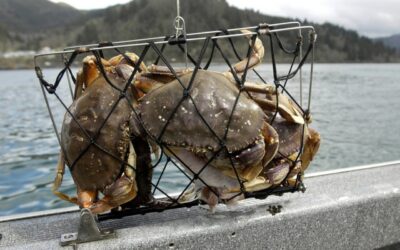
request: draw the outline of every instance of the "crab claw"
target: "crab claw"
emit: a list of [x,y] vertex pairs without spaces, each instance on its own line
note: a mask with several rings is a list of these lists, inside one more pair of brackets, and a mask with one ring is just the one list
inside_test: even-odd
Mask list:
[[265,178],[269,180],[269,182],[275,185],[279,184],[285,179],[289,172],[289,168],[290,164],[286,161],[282,160],[283,161],[273,162],[263,171],[261,175],[266,177]]
[[252,180],[244,183],[245,189],[249,192],[253,192],[267,189],[274,185],[278,185],[279,184],[285,179],[289,172],[289,163],[284,161],[277,162],[275,161],[264,167],[262,171],[259,176]]
[[[131,142],[130,144],[130,151],[128,159],[128,163],[130,166],[126,166],[124,171],[120,177],[112,184],[106,187],[103,191],[104,197],[98,201],[94,202],[94,194],[87,196],[90,198],[86,203],[82,203],[83,207],[89,208],[92,212],[96,214],[105,212],[117,207],[134,199],[137,195],[138,191],[138,187],[136,181],[136,169],[131,168],[135,163],[137,158],[136,153]],[[78,197],[85,197],[84,194],[89,192],[82,192],[78,193]]]

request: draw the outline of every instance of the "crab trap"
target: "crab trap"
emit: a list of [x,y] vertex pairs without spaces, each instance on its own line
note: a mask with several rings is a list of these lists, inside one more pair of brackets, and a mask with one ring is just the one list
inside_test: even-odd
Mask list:
[[[65,48],[62,52],[35,55],[35,68],[60,147],[60,154],[53,191],[59,197],[84,207],[99,215],[100,220],[194,205],[207,203],[212,210],[218,202],[230,204],[247,197],[264,198],[270,195],[304,190],[302,175],[319,147],[319,134],[307,126],[311,121],[310,111],[314,50],[316,35],[312,26],[302,26],[298,21],[195,33],[180,32],[176,35],[116,42],[106,42]],[[59,192],[66,165],[69,169],[77,189],[77,198]],[[58,73],[45,67],[47,61],[59,58],[62,69]],[[307,31],[307,36],[303,39],[303,31]]]

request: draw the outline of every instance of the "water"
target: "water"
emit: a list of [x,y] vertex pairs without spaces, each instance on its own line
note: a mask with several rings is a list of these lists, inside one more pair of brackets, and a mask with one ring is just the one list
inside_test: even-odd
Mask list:
[[[316,64],[312,103],[313,125],[322,135],[321,149],[307,172],[313,172],[400,159],[400,111],[400,83],[400,64]],[[0,71],[0,216],[70,206],[72,205],[58,199],[49,191],[54,177],[59,147],[46,109],[38,82],[32,70],[23,70],[19,71]],[[175,168],[167,168],[162,185],[169,192],[178,191],[187,181]],[[62,191],[72,194],[75,192],[73,182],[67,172]],[[55,112],[56,121],[60,126],[63,113],[62,108],[54,100],[50,103]],[[67,103],[70,97],[68,87],[63,83],[61,96]],[[50,79],[54,78],[57,72],[49,69],[45,74]],[[297,84],[289,87],[296,97],[298,95]],[[263,75],[272,76],[269,66],[266,71],[260,70]],[[156,176],[160,173],[161,168],[156,171]]]

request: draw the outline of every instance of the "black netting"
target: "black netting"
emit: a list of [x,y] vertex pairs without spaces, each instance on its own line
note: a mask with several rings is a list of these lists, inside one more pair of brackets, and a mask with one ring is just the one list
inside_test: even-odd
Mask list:
[[[232,123],[239,123],[233,118],[238,105],[242,105],[243,97],[252,100],[259,105],[265,113],[265,122],[279,134],[280,129],[286,129],[281,121],[287,119],[280,112],[281,98],[287,99],[305,120],[309,119],[309,113],[288,89],[288,82],[294,79],[307,60],[314,47],[314,41],[310,42],[303,57],[299,58],[303,43],[301,36],[289,49],[276,33],[270,33],[268,27],[260,26],[248,37],[236,34],[232,35],[228,30],[223,30],[194,41],[166,36],[163,44],[150,40],[139,46],[133,45],[114,46],[111,42],[97,44],[98,48],[78,48],[71,53],[63,52],[64,66],[52,84],[44,79],[40,66],[36,65],[36,70],[62,151],[66,164],[71,171],[75,171],[76,164],[90,152],[97,152],[108,156],[117,161],[120,169],[119,175],[114,177],[119,178],[126,168],[132,168],[136,173],[136,182],[138,186],[138,193],[132,201],[122,205],[122,209],[115,209],[109,214],[101,215],[100,219],[154,211],[160,211],[171,208],[196,205],[202,202],[198,194],[185,201],[182,197],[196,193],[200,194],[206,191],[218,198],[219,202],[229,202],[239,196],[261,198],[274,194],[303,190],[302,178],[303,170],[290,177],[296,180],[294,184],[289,184],[287,175],[278,183],[274,183],[267,188],[259,190],[246,185],[252,181],[243,177],[246,168],[251,166],[242,167],[236,158],[241,154],[241,150],[251,150],[256,141],[249,142],[247,147],[243,147],[237,152],[228,147],[228,137]],[[110,108],[102,114],[103,119],[94,129],[76,118],[76,111],[72,110],[70,104],[80,99],[78,81],[74,73],[74,65],[87,55],[92,55],[100,75],[112,89],[110,93],[117,95]],[[203,103],[198,103],[194,87],[198,90],[197,78],[199,73],[208,72],[216,63],[220,69],[222,62],[237,88],[236,95],[230,106],[223,109],[228,119],[219,125],[224,128],[222,133],[217,132],[213,121],[206,117],[210,114],[205,112]],[[147,124],[142,120],[146,115],[141,110],[143,94],[136,84],[140,76],[150,77],[153,82],[166,75],[169,80],[165,80],[164,86],[175,82],[176,90],[181,95],[174,95],[175,99],[162,118],[159,124]],[[99,142],[99,137],[113,132],[109,127],[111,117],[122,107],[127,107],[124,112],[131,112],[138,123],[141,134],[130,134],[130,141],[136,153],[136,162],[132,164],[128,162],[128,155],[122,157],[108,148],[104,142]],[[183,114],[177,111],[190,105],[193,112],[187,114],[189,119],[197,119],[202,127],[201,133],[217,145],[212,148],[207,147],[199,148],[182,144],[178,145],[165,139],[170,127],[173,126],[178,137],[180,132],[174,119]],[[56,99],[77,127],[86,143],[75,159],[69,159],[58,130],[49,102],[49,98]],[[273,182],[274,169],[284,164],[288,165],[289,175],[301,160],[304,144],[304,136],[307,126],[305,122],[301,129],[299,140],[296,144],[296,157],[286,154],[280,147],[270,161],[262,162],[263,168],[260,173],[266,181]],[[133,69],[129,76],[125,76],[123,85],[115,84],[115,80],[110,79],[109,66],[103,63],[112,55],[121,55],[127,64]],[[269,63],[253,68],[250,64],[257,38],[262,40],[266,52],[271,56],[273,83],[267,85],[268,71],[263,71],[261,67],[271,67]],[[230,181],[237,181],[236,189],[228,190],[208,184],[212,178],[207,171],[211,168],[220,173],[230,171]],[[172,62],[168,50],[184,55],[184,45],[189,47],[187,56],[192,66],[190,72],[182,73],[182,69]],[[74,86],[69,89],[75,89],[71,102],[65,101],[59,94],[59,87],[66,74]],[[279,75],[275,45],[290,61],[287,72]],[[143,62],[166,66],[161,74],[143,74],[141,66]],[[184,154],[177,147],[191,153],[201,160],[201,164],[193,170],[193,163],[181,158]],[[131,59],[127,53],[122,52],[121,48],[135,50],[138,57],[136,61]],[[169,183],[177,181],[181,190],[172,196]],[[258,82],[259,89],[255,92],[246,83],[250,74],[252,82]],[[243,72],[237,72],[234,65],[239,61],[245,62]],[[261,85],[271,87],[272,91],[260,94]],[[150,131],[155,125],[160,128],[157,135]],[[229,166],[216,167],[221,159]],[[238,133],[243,140],[254,139]],[[264,105],[269,104],[269,109],[264,109]],[[153,200],[153,196],[164,196]],[[168,174],[173,176],[166,180]],[[155,105],[154,110],[161,108]],[[154,94],[151,92],[143,96]],[[137,102],[138,97],[142,98]]]

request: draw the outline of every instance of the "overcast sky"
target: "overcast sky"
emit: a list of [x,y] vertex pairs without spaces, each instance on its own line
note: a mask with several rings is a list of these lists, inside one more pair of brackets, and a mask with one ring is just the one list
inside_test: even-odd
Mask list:
[[[287,0],[272,1],[264,0],[226,0],[232,5],[242,8],[249,8],[257,10],[264,14],[288,17],[304,19],[320,23],[327,21],[340,25],[346,28],[356,30],[361,34],[371,37],[387,36],[393,34],[400,33],[400,0],[303,0],[299,1]],[[79,9],[84,9],[103,8],[113,4],[129,2],[131,0],[51,0],[55,2],[65,2]]]

